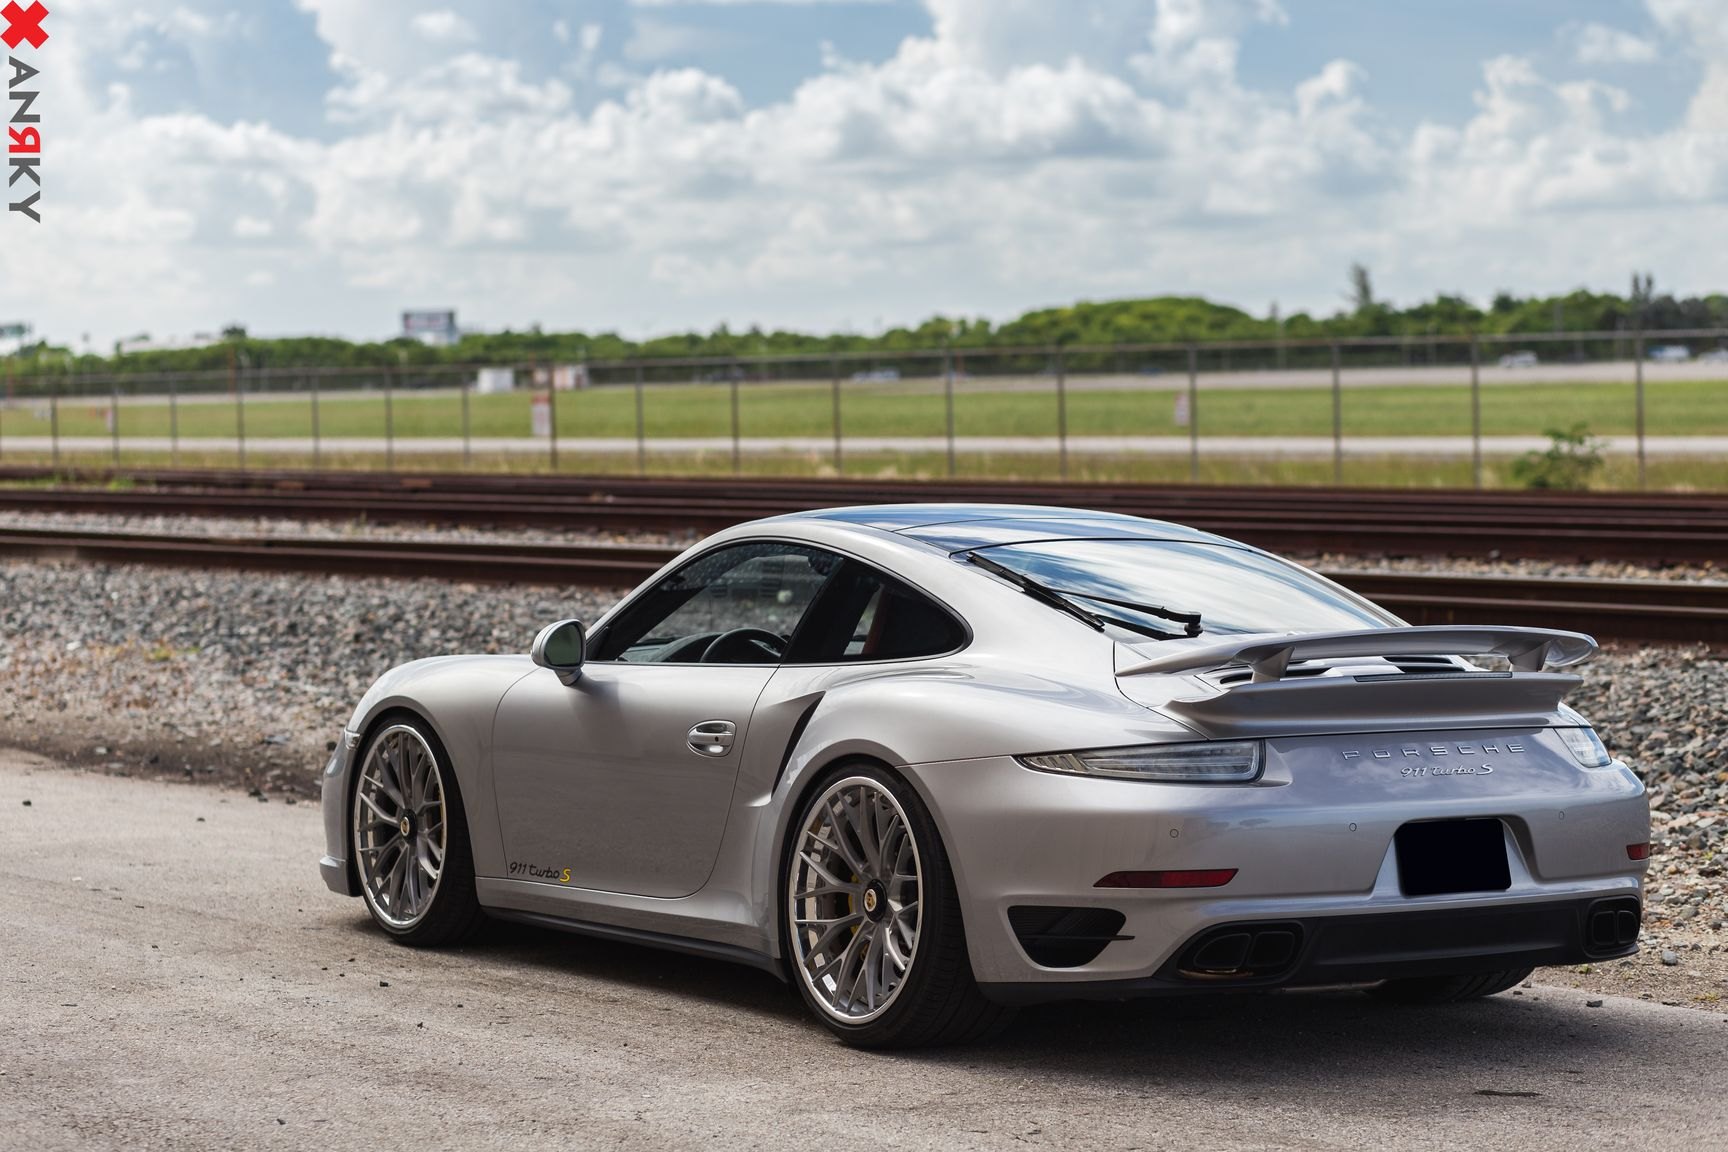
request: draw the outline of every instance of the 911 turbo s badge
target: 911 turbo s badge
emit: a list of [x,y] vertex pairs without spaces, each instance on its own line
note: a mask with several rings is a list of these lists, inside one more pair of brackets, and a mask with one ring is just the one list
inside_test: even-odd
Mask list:
[[1485,763],[1472,765],[1462,764],[1448,766],[1406,765],[1401,768],[1400,773],[1404,778],[1419,778],[1429,776],[1471,775],[1481,775],[1492,774],[1495,770],[1492,765]]
[[541,866],[522,862],[510,861],[508,865],[509,875],[539,880],[555,881],[561,884],[569,884],[571,879],[571,870],[567,868]]

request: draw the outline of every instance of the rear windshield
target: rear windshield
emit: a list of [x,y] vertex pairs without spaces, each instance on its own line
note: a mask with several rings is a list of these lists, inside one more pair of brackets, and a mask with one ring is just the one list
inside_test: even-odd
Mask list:
[[1125,540],[1067,540],[1008,545],[981,550],[981,555],[1067,594],[1086,609],[1177,635],[1183,634],[1182,626],[1161,617],[1099,602],[1096,597],[1200,614],[1202,631],[1212,634],[1349,630],[1396,625],[1396,618],[1343,589],[1292,564],[1270,556],[1227,546],[1171,541]]

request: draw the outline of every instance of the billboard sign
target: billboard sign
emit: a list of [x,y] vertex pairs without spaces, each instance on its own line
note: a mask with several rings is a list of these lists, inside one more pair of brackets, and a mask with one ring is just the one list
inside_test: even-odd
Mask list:
[[402,312],[402,336],[435,346],[445,346],[455,344],[459,338],[455,310],[411,310]]

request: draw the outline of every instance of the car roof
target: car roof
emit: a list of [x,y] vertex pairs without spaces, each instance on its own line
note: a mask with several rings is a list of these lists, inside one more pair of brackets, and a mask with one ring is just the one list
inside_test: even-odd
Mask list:
[[1236,541],[1178,524],[1117,513],[1050,506],[974,503],[874,504],[870,505],[816,510],[775,517],[773,521],[817,521],[877,529],[953,552],[1039,540],[1072,539],[1131,539],[1192,542],[1241,547]]

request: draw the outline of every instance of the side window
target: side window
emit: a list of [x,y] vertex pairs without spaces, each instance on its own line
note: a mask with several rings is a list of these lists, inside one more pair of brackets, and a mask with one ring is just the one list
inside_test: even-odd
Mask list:
[[700,557],[663,579],[608,628],[592,658],[601,661],[736,664],[779,663],[810,606],[829,579],[843,566],[840,557],[820,549],[790,543],[756,542],[720,549]]
[[799,638],[796,650],[788,654],[788,663],[833,663],[896,660],[938,655],[960,649],[968,638],[964,627],[951,613],[908,585],[861,563],[848,560],[825,593],[821,605]]

